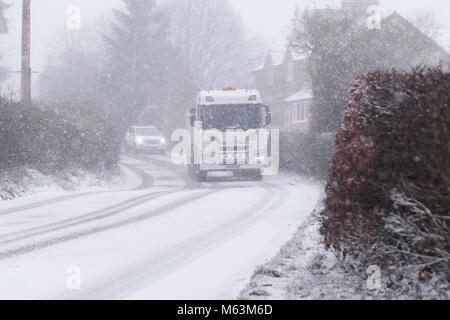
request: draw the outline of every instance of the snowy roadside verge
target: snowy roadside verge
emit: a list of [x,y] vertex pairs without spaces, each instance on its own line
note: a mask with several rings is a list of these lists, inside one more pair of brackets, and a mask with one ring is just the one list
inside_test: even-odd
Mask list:
[[325,250],[319,230],[320,224],[318,217],[318,210],[316,209],[299,229],[293,239],[289,241],[271,261],[257,268],[248,285],[240,294],[237,299],[248,300],[340,300],[365,299],[367,293],[365,289],[366,281],[352,274],[346,273],[333,253]]
[[126,168],[120,167],[113,171],[96,174],[81,169],[65,170],[55,173],[47,174],[31,168],[20,168],[0,173],[0,202],[14,199],[26,196],[30,196],[42,193],[47,193],[83,191],[100,191],[110,189],[116,189],[127,188],[129,174],[126,172]]

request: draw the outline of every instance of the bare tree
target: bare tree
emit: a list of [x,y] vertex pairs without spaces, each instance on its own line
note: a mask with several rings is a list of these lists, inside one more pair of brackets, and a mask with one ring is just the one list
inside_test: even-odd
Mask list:
[[[5,3],[3,0],[0,0],[0,33],[6,33],[8,30],[7,21],[4,15],[5,10],[10,7],[10,4]],[[7,74],[7,70],[4,66],[0,65],[0,89],[1,89],[1,85],[3,81],[7,78],[8,72]],[[1,60],[1,55],[0,58]],[[0,91],[1,94],[1,90]]]
[[250,71],[262,61],[262,56],[266,51],[262,43],[254,37],[247,37],[239,16],[225,0],[171,0],[162,7],[145,0],[128,0],[124,2],[130,10],[114,11],[112,16],[102,25],[97,23],[91,28],[84,27],[77,35],[64,33],[58,41],[46,69],[40,76],[40,89],[43,98],[81,100],[102,107],[122,123],[124,128],[132,122],[157,125],[167,133],[184,125],[185,110],[195,101],[196,92],[199,87],[206,88],[221,87],[226,84],[233,84],[251,86]]
[[53,42],[52,54],[49,56],[47,65],[39,77],[39,89],[41,98],[48,100],[74,100],[88,102],[99,106],[103,106],[103,99],[104,89],[102,80],[104,67],[106,63],[105,56],[105,47],[99,30],[104,30],[107,26],[106,21],[100,21],[92,26],[86,26],[81,30],[75,32],[66,30],[60,34]]
[[414,17],[410,18],[410,21],[420,30],[427,36],[436,42],[442,36],[441,31],[441,24],[438,23],[436,18],[433,12],[430,11],[426,12],[421,11],[416,13]]
[[220,87],[228,83],[240,85],[248,85],[250,72],[262,59],[261,54],[266,52],[263,42],[255,37],[248,37],[245,32],[241,18],[226,0],[171,0],[168,5],[171,16],[171,34],[174,45],[180,50],[183,59],[187,64],[192,81],[198,86],[207,89]]
[[[318,11],[309,10],[303,12],[297,11],[292,21],[291,32],[289,39],[290,45],[296,52],[309,55],[308,72],[312,79],[314,89],[314,104],[312,120],[313,132],[334,132],[339,129],[344,109],[346,105],[348,91],[354,80],[370,72],[381,70],[409,70],[411,66],[426,65],[436,65],[442,54],[440,49],[432,40],[418,32],[407,20],[396,14],[391,16],[396,19],[387,20],[381,30],[370,30],[364,26],[354,22],[351,17],[335,15],[329,16]],[[433,26],[429,17],[427,26]]]
[[7,22],[6,17],[5,19],[4,13],[6,10],[6,9],[10,7],[10,4],[5,3],[3,0],[0,0],[0,33],[5,33],[8,31]]

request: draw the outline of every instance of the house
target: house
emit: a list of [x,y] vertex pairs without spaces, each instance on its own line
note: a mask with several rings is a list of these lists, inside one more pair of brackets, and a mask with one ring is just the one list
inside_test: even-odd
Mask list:
[[[411,47],[415,49],[415,52],[403,52],[402,58],[405,60],[405,66],[415,66],[419,65],[436,66],[443,62],[450,62],[450,54],[445,48],[422,32],[409,21],[398,13],[394,11],[393,13],[386,18],[382,20],[382,28],[392,32],[402,33],[399,39],[399,45],[406,40],[414,39],[414,43],[410,44]],[[398,50],[399,54],[402,50]]]
[[[306,131],[311,128],[311,111],[314,105],[312,81],[308,73],[308,57],[296,55],[289,47],[285,52],[271,51],[266,58],[262,66],[253,71],[254,88],[260,91],[263,99],[272,109],[273,125],[281,129],[301,130]],[[397,54],[401,54],[405,61],[405,67],[422,64],[435,65],[442,61],[450,61],[449,53],[425,35],[411,23],[399,14],[395,12],[382,20],[382,28],[393,29],[406,39],[415,39],[415,47],[418,51],[408,52],[404,50],[398,50]],[[341,9],[315,9],[315,11],[326,16],[344,17],[349,15],[360,18],[354,21],[365,22],[367,8],[372,5],[378,5],[378,0],[343,0]]]
[[[298,55],[288,48],[285,52],[271,51],[261,67],[253,71],[254,87],[260,91],[264,100],[272,109],[273,125],[279,128],[297,129],[306,131],[309,130],[311,123],[311,112],[313,105],[313,100],[312,81],[308,73],[308,57]],[[350,15],[358,19],[365,16],[367,8],[371,5],[379,5],[379,0],[342,0],[342,9],[335,9],[329,8],[313,10],[325,16],[338,16]]]
[[289,123],[289,127],[295,129],[300,129],[306,131],[310,129],[311,110],[313,105],[313,89],[304,89],[285,99],[284,102],[285,108],[288,112],[287,116],[286,123]]
[[271,51],[267,57],[265,63],[259,68],[253,71],[254,87],[260,91],[263,99],[272,109],[272,122],[275,127],[284,127],[289,126],[307,129],[309,128],[310,111],[312,106],[312,83],[307,70],[308,58],[294,54],[290,49],[283,53]]

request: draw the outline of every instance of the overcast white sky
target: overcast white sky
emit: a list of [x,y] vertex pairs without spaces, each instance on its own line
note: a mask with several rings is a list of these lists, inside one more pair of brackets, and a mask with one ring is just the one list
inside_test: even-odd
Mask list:
[[[69,5],[78,5],[82,10],[83,24],[88,24],[100,16],[108,13],[112,8],[121,6],[121,0],[32,0],[32,68],[38,71],[44,66],[49,52],[49,45],[57,33],[65,27],[67,15],[66,10]],[[249,32],[262,34],[274,49],[279,49],[283,45],[292,14],[296,7],[324,7],[328,5],[332,7],[340,7],[340,0],[229,0],[234,7],[239,11]],[[419,12],[432,11],[443,26],[450,29],[450,0],[380,0],[384,14],[388,14],[394,10],[405,16],[413,16]],[[3,61],[12,69],[19,69],[20,63],[20,36],[21,0],[5,0],[15,5],[7,13],[10,23],[10,33],[6,35],[0,35],[1,54],[4,56]],[[17,74],[11,80],[12,85],[17,85]]]
[[[291,18],[296,6],[303,7],[325,7],[327,6],[339,8],[342,0],[230,0],[233,5],[239,10],[247,25],[251,30],[262,33],[272,42],[277,46],[284,41]],[[414,16],[419,12],[432,11],[435,15],[437,20],[445,27],[450,29],[450,0],[380,0],[381,7],[385,15],[390,13],[394,10],[405,16]]]

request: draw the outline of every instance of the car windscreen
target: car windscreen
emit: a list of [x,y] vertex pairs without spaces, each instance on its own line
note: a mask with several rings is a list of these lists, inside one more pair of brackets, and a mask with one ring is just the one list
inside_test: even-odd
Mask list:
[[229,128],[241,129],[242,130],[257,129],[262,127],[262,110],[261,105],[222,105],[218,106],[199,106],[199,116],[203,126],[203,130],[217,129],[223,131]]
[[160,134],[160,132],[155,128],[150,127],[148,128],[136,128],[135,131],[137,136],[159,136]]

